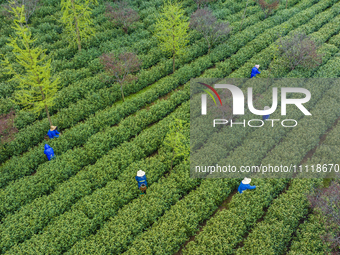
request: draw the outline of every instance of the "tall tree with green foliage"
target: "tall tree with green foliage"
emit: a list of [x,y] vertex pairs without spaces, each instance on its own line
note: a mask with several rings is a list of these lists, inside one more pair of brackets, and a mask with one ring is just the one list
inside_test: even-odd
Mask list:
[[157,21],[155,27],[154,34],[160,42],[160,48],[167,52],[172,53],[173,63],[173,72],[175,72],[175,57],[184,53],[185,46],[189,42],[188,38],[189,18],[184,16],[184,12],[180,3],[173,3],[169,0],[164,6],[162,11],[161,16]]
[[51,59],[47,59],[46,51],[39,48],[33,48],[32,45],[35,40],[31,38],[31,33],[28,27],[23,25],[25,22],[25,15],[24,6],[23,6],[12,8],[12,13],[14,17],[14,26],[12,27],[15,31],[17,37],[11,37],[11,41],[7,45],[13,47],[13,52],[16,58],[16,62],[24,69],[24,72],[20,71],[5,57],[1,64],[7,74],[13,75],[11,79],[18,83],[18,90],[15,90],[13,102],[24,106],[24,109],[31,109],[32,112],[39,115],[44,108],[51,126],[52,122],[49,114],[48,107],[53,105],[53,101],[58,88],[59,78],[52,80],[51,73]]
[[171,122],[169,131],[166,136],[164,140],[164,145],[169,146],[172,150],[173,154],[171,164],[171,170],[173,167],[173,163],[176,158],[183,157],[184,161],[187,162],[189,157],[190,151],[190,143],[189,136],[190,132],[189,123],[182,121],[184,120],[178,119],[176,119],[172,122]]
[[91,18],[92,10],[90,6],[92,4],[96,5],[98,4],[97,0],[61,0],[61,4],[63,15],[61,20],[65,27],[68,39],[71,46],[75,46],[77,44],[79,52],[81,51],[81,46],[82,42],[90,38],[95,35],[95,30],[93,26],[94,24]]

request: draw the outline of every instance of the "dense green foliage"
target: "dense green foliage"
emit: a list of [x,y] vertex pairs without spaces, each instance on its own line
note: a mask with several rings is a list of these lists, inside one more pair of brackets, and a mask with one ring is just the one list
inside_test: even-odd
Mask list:
[[[132,173],[124,169],[130,164],[150,154],[156,150],[162,142],[169,128],[170,122],[177,118],[188,119],[188,107],[185,108],[181,107],[173,114],[146,130],[130,143],[123,144],[122,147],[111,151],[109,154],[87,169],[85,169],[69,180],[58,187],[54,193],[34,201],[34,203],[25,207],[17,213],[4,219],[4,228],[0,228],[4,239],[2,238],[3,248],[12,246],[15,242],[31,236],[35,232],[43,227],[49,221],[71,207],[71,211],[67,215],[75,215],[71,217],[80,217],[79,210],[83,211],[87,216],[99,224],[116,212],[112,207],[114,203],[120,203],[116,206],[117,210],[122,205],[137,195],[137,190],[129,192],[130,183],[134,183],[134,179],[131,179],[136,171]],[[54,221],[57,227],[51,227],[51,232],[47,232],[43,238],[48,246],[56,252],[61,248],[64,249],[63,245],[56,241],[54,249],[51,246],[56,235],[66,234],[66,239],[69,234],[57,231],[62,224],[66,224],[62,229],[68,230],[71,226],[64,214],[59,219]],[[159,153],[158,161],[160,160],[165,164],[164,169],[154,169],[157,179],[167,168],[169,171],[170,166],[168,162],[169,156]],[[76,231],[73,233],[74,239],[68,241],[67,245],[71,245],[79,238],[83,236],[82,232]],[[94,224],[84,224],[88,221],[83,221],[83,228],[93,229]],[[120,198],[115,195],[120,193],[126,189],[125,196]],[[35,222],[32,227],[26,228],[27,222]],[[113,180],[122,174],[123,178],[118,177],[119,181]],[[75,200],[82,198],[82,199],[74,205]],[[112,189],[117,189],[117,193],[112,193]],[[97,189],[94,194],[90,195],[91,191]],[[104,186],[108,182],[109,182],[104,188],[98,189]],[[103,206],[108,209],[103,211]],[[37,216],[36,211],[41,211]],[[110,202],[110,206],[104,205]],[[150,177],[154,176],[151,171]],[[54,211],[52,214],[45,213]],[[122,199],[117,202],[117,198]],[[79,228],[79,226],[74,226],[74,228]],[[62,198],[63,202],[59,202]],[[102,202],[102,206],[98,204]],[[35,238],[42,238],[38,236]]]
[[[336,0],[282,0],[277,9],[267,18],[256,1],[219,0],[206,4],[219,22],[228,23],[232,29],[228,36],[210,49],[202,35],[183,24],[181,35],[188,28],[188,38],[174,50],[184,49],[174,62],[158,42],[155,32],[160,28],[159,20],[165,0],[127,1],[127,5],[137,12],[140,19],[126,30],[105,17],[105,3],[101,1],[90,9],[86,7],[83,28],[89,20],[92,28],[84,33],[94,35],[81,41],[81,47],[68,47],[72,28],[62,23],[63,11],[60,0],[42,0],[42,4],[29,19],[28,26],[35,40],[33,46],[45,51],[51,64],[51,69],[60,83],[53,105],[48,107],[52,121],[62,133],[60,137],[47,141],[43,140],[49,128],[49,122],[44,111],[38,119],[34,114],[23,111],[18,113],[14,124],[20,129],[13,140],[0,145],[0,254],[147,254],[172,255],[182,249],[183,254],[259,254],[277,255],[324,254],[330,250],[319,237],[326,232],[320,216],[314,215],[306,197],[307,193],[322,183],[323,179],[267,179],[252,177],[256,189],[242,194],[234,193],[241,179],[216,178],[218,173],[208,176],[204,173],[197,178],[191,178],[187,158],[190,125],[182,125],[183,132],[171,130],[177,119],[189,124],[200,123],[200,109],[190,109],[190,100],[200,101],[199,95],[190,96],[190,82],[195,78],[244,78],[244,83],[238,86],[245,92],[251,85],[258,105],[262,107],[272,101],[272,88],[287,87],[285,83],[272,79],[264,86],[257,78],[249,80],[251,68],[258,63],[261,67],[259,78],[275,77],[308,78],[340,78],[339,34],[340,30],[340,3]],[[223,165],[257,165],[278,162],[283,165],[300,164],[339,163],[339,124],[332,128],[340,116],[340,82],[335,79],[320,80],[318,87],[306,78],[305,87],[313,94],[306,106],[318,122],[304,116],[299,109],[291,109],[285,118],[298,120],[299,124],[296,128],[264,127],[259,129],[235,128],[228,136],[228,144],[224,140],[229,128],[212,133],[209,126],[200,125],[199,137],[191,137],[191,158],[205,166],[213,161]],[[321,65],[309,69],[298,67],[291,71],[282,65],[283,57],[275,54],[279,37],[287,38],[296,32],[302,32],[321,43],[317,52],[323,54]],[[142,61],[141,70],[133,73],[138,79],[124,86],[124,102],[118,83],[107,82],[99,56],[109,53],[135,52]],[[10,101],[18,90],[18,84],[11,75],[0,72],[0,114],[8,112],[13,107],[21,109]],[[0,51],[19,72],[21,68],[15,62],[15,49],[6,43],[15,33],[10,20],[0,12]],[[140,197],[135,176],[139,168],[146,172],[148,187],[146,196]],[[195,1],[183,0],[181,17],[188,21],[197,8]],[[57,158],[48,162],[42,150],[47,142],[53,148]],[[242,118],[253,119],[255,115],[248,112],[243,116],[234,116],[236,122]],[[280,119],[280,96],[277,109],[271,118]],[[74,1],[64,0],[71,10]],[[77,42],[77,30],[71,37]],[[210,152],[219,148],[211,159]],[[242,19],[247,2],[246,17]],[[219,207],[228,199],[227,206]],[[320,140],[325,133],[326,139]]]
[[[247,193],[240,195],[235,195],[229,205],[229,209],[222,212],[215,218],[208,222],[207,227],[196,237],[195,242],[190,242],[183,254],[203,254],[207,253],[220,254],[233,254],[235,246],[242,241],[244,235],[253,227],[257,220],[263,216],[264,212],[263,208],[268,207],[278,192],[282,191],[287,182],[287,179],[280,179],[268,180],[258,179],[256,184],[260,186],[259,190],[253,193]],[[282,140],[280,145],[276,146],[261,163],[265,164],[272,161],[280,156],[280,162],[288,163],[289,162],[299,163],[305,154],[309,150],[308,146],[312,147],[318,142],[312,139],[319,136],[314,136],[309,139],[306,139],[305,143],[296,144],[296,140],[291,137],[301,137],[305,133],[306,127],[303,122],[308,122],[308,119],[304,118],[299,122],[301,126],[300,130],[293,130]],[[255,162],[247,159],[252,156],[259,157],[262,152],[251,153],[252,145],[256,139],[250,140],[249,138],[242,146],[238,147],[234,154],[229,155],[230,162],[238,161],[238,157],[242,157],[242,162]],[[314,108],[316,109],[326,101],[331,101],[330,99],[335,91],[339,91],[339,84],[334,84],[332,88],[328,90],[324,97],[320,100],[316,99],[319,103]],[[270,132],[266,129],[266,144],[270,145],[270,141],[281,137],[277,137],[277,132]],[[313,95],[319,94],[320,98],[324,94],[325,86],[319,86],[320,92]],[[295,144],[288,147],[295,149],[287,152],[286,153],[287,143],[293,143]],[[277,242],[272,240],[267,243],[258,246],[268,246]],[[214,240],[220,240],[220,245],[216,246],[211,245]],[[257,133],[257,140],[264,132],[254,132],[254,136]],[[242,204],[247,204],[251,205],[251,210],[247,207],[243,207]],[[237,217],[237,225],[233,225],[234,222],[233,217]],[[255,252],[253,251],[246,251],[242,250],[241,254]],[[316,115],[318,111],[313,109],[311,114]],[[314,127],[317,133],[323,131]],[[267,146],[262,146],[264,153]],[[223,231],[228,229],[228,235]],[[298,119],[297,115],[291,117]],[[297,155],[292,160],[292,155]],[[331,112],[336,109],[328,109]],[[340,115],[333,118],[333,123],[335,118],[339,117]],[[301,192],[303,198],[305,193]],[[251,250],[253,246],[249,243]],[[279,211],[284,207],[280,206]],[[296,110],[295,114],[299,113]]]
[[[62,129],[68,128],[99,110],[111,105],[120,98],[118,91],[119,87],[118,83],[107,89],[102,88],[108,84],[103,83],[99,76],[97,76],[74,83],[69,89],[60,91],[60,96],[57,95],[56,108],[63,108],[59,113],[52,117],[53,122],[57,123],[58,127]],[[0,162],[8,158],[9,156],[18,155],[30,147],[43,140],[48,124],[45,120],[39,122],[24,129],[16,135],[16,139],[14,143],[4,145],[3,150],[0,154]],[[159,62],[161,63],[155,66],[150,69],[146,69],[138,75],[138,81],[136,85],[132,84],[125,87],[124,91],[125,95],[129,95],[135,93],[153,83],[172,72],[172,60]],[[204,55],[207,51],[207,46],[204,45],[203,40],[197,42],[187,52],[180,61],[178,68],[200,56]],[[160,58],[159,54],[160,50],[158,48],[156,54],[149,54],[141,58],[143,62],[150,63],[148,67],[156,63],[150,62],[150,59]],[[66,108],[71,100],[77,102]],[[191,36],[193,41],[198,36],[195,33]],[[254,17],[253,22],[260,22],[258,17]],[[80,100],[84,94],[88,96],[84,99]],[[96,70],[100,70],[100,65],[97,64]],[[77,115],[73,114],[76,112],[80,114]]]
[[327,233],[324,225],[321,218],[312,214],[304,223],[300,225],[296,233],[296,236],[293,241],[290,248],[289,255],[297,255],[301,254],[312,255],[319,255],[330,254],[330,250],[329,246],[322,241],[320,237]]

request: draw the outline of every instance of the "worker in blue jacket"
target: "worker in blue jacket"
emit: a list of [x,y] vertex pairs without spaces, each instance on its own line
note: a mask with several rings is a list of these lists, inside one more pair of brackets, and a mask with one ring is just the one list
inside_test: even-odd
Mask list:
[[244,191],[248,189],[255,189],[256,187],[257,186],[252,186],[250,185],[251,179],[249,178],[244,178],[244,179],[241,183],[238,188],[238,191],[241,195],[243,192]]
[[[137,176],[135,178],[138,183],[138,189],[140,189],[143,183],[147,188],[147,181],[146,176],[144,171],[140,170],[137,172]],[[146,194],[146,190],[144,193]]]
[[252,69],[251,74],[251,78],[256,77],[256,75],[262,73],[258,71],[260,70],[258,70],[260,66],[261,65],[255,65]]
[[[263,120],[265,120],[269,118],[270,117],[269,113],[268,115],[263,115]],[[265,105],[264,110],[268,110],[271,108],[267,106],[266,107]]]
[[56,137],[58,138],[60,133],[57,131],[57,126],[51,126],[51,127],[47,134],[50,139],[54,139],[52,138]]
[[45,147],[44,153],[47,157],[48,160],[50,161],[50,160],[55,158],[54,152],[52,147],[51,147],[47,144],[45,144],[45,145],[44,149]]

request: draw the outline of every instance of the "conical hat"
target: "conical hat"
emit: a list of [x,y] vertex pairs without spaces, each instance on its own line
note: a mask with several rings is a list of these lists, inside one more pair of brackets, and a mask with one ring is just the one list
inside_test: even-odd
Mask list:
[[248,178],[245,177],[242,181],[243,184],[248,184],[252,181],[250,180],[252,179]]
[[54,131],[57,127],[55,126],[50,126],[50,131]]
[[271,108],[269,106],[265,106],[264,109],[265,110],[269,110]]
[[254,66],[258,69],[260,65],[256,65]]
[[140,169],[137,173],[137,176],[140,177],[144,176],[145,174],[145,172],[141,170]]

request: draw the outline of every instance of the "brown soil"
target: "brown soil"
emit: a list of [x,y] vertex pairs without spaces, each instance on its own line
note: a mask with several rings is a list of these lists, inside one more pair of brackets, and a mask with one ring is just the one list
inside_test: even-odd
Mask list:
[[13,110],[7,114],[1,115],[0,118],[0,144],[14,140],[14,134],[18,132],[18,130],[14,125],[15,111]]

